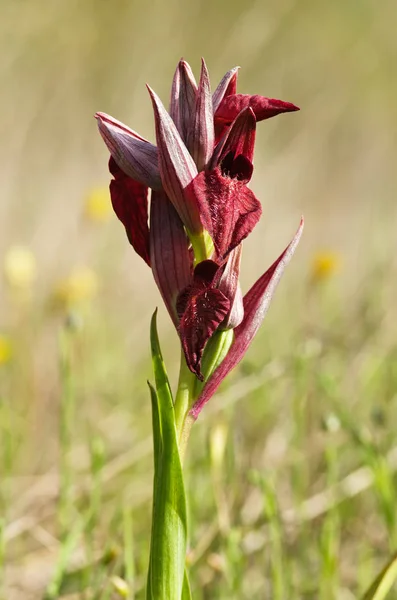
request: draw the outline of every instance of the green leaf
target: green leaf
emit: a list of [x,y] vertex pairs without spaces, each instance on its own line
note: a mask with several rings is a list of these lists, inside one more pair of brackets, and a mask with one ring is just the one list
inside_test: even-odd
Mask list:
[[192,600],[192,598],[190,586],[186,569],[185,570],[184,579],[183,583],[182,596],[181,600]]
[[393,585],[397,579],[397,552],[389,562],[383,570],[378,576],[364,596],[362,600],[384,600]]
[[185,579],[185,562],[187,539],[187,527],[186,504],[182,469],[178,447],[173,400],[158,338],[156,322],[156,310],[151,321],[151,343],[152,359],[156,388],[150,387],[152,404],[155,465],[152,532],[147,591],[147,600],[181,600],[182,590],[186,588]]

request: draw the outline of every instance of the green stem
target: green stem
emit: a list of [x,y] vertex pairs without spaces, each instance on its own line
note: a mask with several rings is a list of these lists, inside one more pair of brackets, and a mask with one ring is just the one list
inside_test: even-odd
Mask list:
[[211,257],[213,253],[214,249],[214,245],[212,240],[209,234],[205,229],[199,233],[193,234],[188,231],[188,235],[192,245],[194,256],[194,264],[196,265],[201,262]]
[[182,350],[181,353],[180,372],[179,375],[178,386],[174,404],[175,418],[175,422],[179,440],[183,431],[186,418],[192,402],[196,379],[196,376],[188,369],[183,352]]

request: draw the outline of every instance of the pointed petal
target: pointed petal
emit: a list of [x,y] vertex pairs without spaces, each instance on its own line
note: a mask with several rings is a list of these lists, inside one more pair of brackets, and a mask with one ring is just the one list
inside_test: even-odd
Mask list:
[[[175,124],[180,133],[180,119],[179,102],[181,82],[180,69],[180,63],[178,63],[173,79],[172,83],[170,103],[169,113]],[[183,60],[182,58],[180,62]]]
[[156,94],[147,86],[151,97],[155,114],[156,134],[159,157],[159,165],[162,182],[165,192],[173,204],[184,224],[191,233],[198,233],[202,231],[202,227],[198,207],[193,197],[185,195],[185,190],[197,174],[197,168],[178,132],[174,123]]
[[186,143],[187,139],[193,123],[197,93],[197,84],[193,73],[189,64],[181,58],[174,75],[171,94],[170,114],[183,141]]
[[[209,168],[214,168],[225,159],[229,154],[233,163],[237,157],[241,155],[247,160],[242,162],[247,166],[250,162],[252,167],[242,172],[237,174],[238,179],[247,181],[251,178],[254,149],[256,133],[256,120],[255,115],[251,107],[247,107],[240,112],[215,149]],[[232,169],[233,172],[237,169]],[[230,172],[230,165],[228,169]]]
[[240,244],[229,254],[225,269],[221,277],[218,287],[230,301],[230,308],[229,313],[222,325],[222,329],[236,328],[244,318],[244,310],[242,292],[239,282],[239,278],[242,250],[242,244]]
[[257,121],[265,120],[282,113],[296,111],[300,109],[294,104],[275,99],[268,98],[257,95],[236,94],[226,97],[220,104],[215,114],[215,121],[216,125],[228,124],[232,122],[243,109],[250,106],[254,112]]
[[195,197],[200,209],[201,219],[204,227],[210,234],[214,243],[218,256],[222,261],[229,252],[239,245],[252,230],[260,218],[261,212],[261,205],[251,190],[242,182],[223,175],[219,167],[212,171],[204,171],[198,174],[189,187],[189,193]]
[[186,308],[182,316],[179,326],[179,333],[188,368],[202,381],[203,377],[201,370],[201,363],[204,347],[225,317],[229,310],[230,306],[230,302],[219,289],[209,288],[203,288],[192,291],[189,297]]
[[176,302],[179,295],[192,281],[192,264],[188,247],[188,240],[182,223],[175,209],[164,192],[153,192],[151,198],[150,223],[150,253],[153,275],[168,311],[177,328],[179,321],[176,308]]
[[213,94],[213,110],[215,114],[220,104],[225,97],[236,94],[238,73],[240,67],[235,67],[227,72],[224,76],[219,84]]
[[227,375],[242,359],[259,328],[268,309],[275,290],[285,268],[291,259],[299,242],[303,228],[303,217],[298,230],[290,244],[273,264],[253,286],[244,298],[244,318],[242,322],[234,331],[235,339],[226,357],[207,382],[201,394],[190,411],[191,416],[196,419],[204,406],[216,391],[220,384]]
[[214,119],[213,114],[209,75],[204,59],[202,59],[202,67],[198,91],[196,100],[192,126],[187,139],[187,146],[194,160],[199,171],[203,170],[212,156],[214,145]]
[[109,150],[115,161],[122,170],[130,177],[153,189],[161,189],[161,182],[158,164],[158,155],[156,146],[147,141],[125,125],[112,117],[104,113],[96,113],[95,117],[97,120],[99,131]]
[[145,261],[150,267],[149,246],[148,205],[148,188],[142,184],[127,176],[119,167],[111,156],[109,163],[109,169],[114,178],[110,184],[110,192],[113,208],[117,216],[124,225],[129,241],[135,250]]

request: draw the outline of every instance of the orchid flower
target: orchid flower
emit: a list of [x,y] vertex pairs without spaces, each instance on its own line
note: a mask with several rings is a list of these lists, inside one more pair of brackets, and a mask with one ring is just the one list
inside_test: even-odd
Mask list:
[[[248,319],[238,281],[242,243],[253,229],[261,215],[261,204],[248,186],[253,172],[253,157],[257,122],[279,114],[299,110],[294,104],[255,95],[236,94],[238,67],[228,71],[212,95],[207,68],[203,59],[200,79],[198,85],[187,61],[180,60],[173,79],[169,114],[155,93],[148,87],[154,110],[157,147],[122,123],[103,113],[97,113],[99,130],[111,154],[109,167],[114,178],[110,187],[114,210],[125,227],[129,241],[137,252],[152,268],[155,279],[171,317],[178,331],[189,369],[202,380],[201,361],[204,349],[216,331],[237,326]],[[148,189],[152,189],[150,229],[148,223]]]
[[[285,113],[300,110],[294,104],[261,96],[237,93],[238,66],[227,72],[212,94],[207,66],[203,60],[198,84],[188,63],[182,59],[178,64],[172,83],[169,112],[154,91],[148,86],[154,113],[156,144],[152,143],[119,121],[104,113],[96,113],[100,133],[110,153],[109,168],[112,177],[110,191],[113,208],[125,228],[129,242],[152,270],[154,278],[180,339],[183,356],[176,398],[172,398],[159,347],[155,319],[151,330],[152,352],[157,388],[151,388],[155,445],[155,507],[166,511],[164,498],[169,494],[169,503],[179,502],[173,513],[153,513],[152,545],[147,598],[187,598],[186,578],[182,572],[170,583],[169,575],[173,570],[170,549],[177,538],[181,553],[175,563],[182,564],[186,538],[184,495],[173,487],[178,472],[179,487],[183,486],[180,463],[191,426],[225,377],[243,358],[265,315],[278,282],[298,243],[302,232],[303,219],[293,240],[243,297],[239,281],[243,242],[255,227],[261,216],[261,204],[249,186],[254,171],[253,160],[257,122]],[[167,567],[157,566],[166,555],[170,561]],[[170,407],[174,418],[169,421]]]

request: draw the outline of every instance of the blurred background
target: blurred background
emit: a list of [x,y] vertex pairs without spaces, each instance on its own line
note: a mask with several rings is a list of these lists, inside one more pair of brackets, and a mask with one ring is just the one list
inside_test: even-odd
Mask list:
[[[189,465],[193,494],[192,568],[196,598],[353,598],[369,581],[397,540],[392,504],[395,499],[394,467],[387,462],[387,492],[373,491],[340,514],[323,510],[312,540],[307,525],[317,514],[292,527],[282,510],[298,510],[307,498],[334,484],[365,463],[371,489],[374,464],[367,456],[387,456],[394,446],[393,415],[397,415],[396,332],[397,55],[396,8],[394,0],[334,0],[228,1],[93,1],[2,0],[0,24],[0,173],[0,261],[4,272],[0,284],[0,447],[3,476],[0,560],[4,599],[53,598],[69,593],[82,598],[123,597],[117,585],[128,585],[130,597],[142,598],[148,546],[151,484],[150,409],[144,382],[150,375],[148,329],[151,312],[161,301],[149,270],[128,244],[123,228],[111,211],[108,189],[107,151],[97,131],[94,112],[108,112],[154,142],[153,112],[144,83],[149,83],[167,104],[176,63],[183,55],[198,78],[201,55],[206,59],[214,89],[226,70],[240,64],[238,90],[295,102],[302,110],[261,123],[258,128],[254,176],[251,185],[263,206],[263,219],[245,245],[242,276],[245,291],[289,243],[303,213],[307,224],[299,249],[286,272],[264,326],[246,360],[196,429]],[[160,329],[170,374],[175,377],[179,358],[174,333],[164,309],[160,309]],[[272,521],[267,487],[257,483],[268,468],[281,518]],[[272,524],[280,563],[265,556],[263,527]],[[370,429],[364,434],[337,412],[341,406]],[[134,530],[134,547],[125,563],[124,533]],[[327,566],[328,587],[314,583]],[[108,543],[114,552],[107,563],[101,553]],[[89,570],[84,587],[75,572]],[[227,465],[225,481],[220,475],[218,460]],[[203,476],[211,472],[217,494]],[[369,525],[363,541],[362,523]],[[297,546],[308,556],[297,557]],[[343,568],[335,564],[343,553]]]

